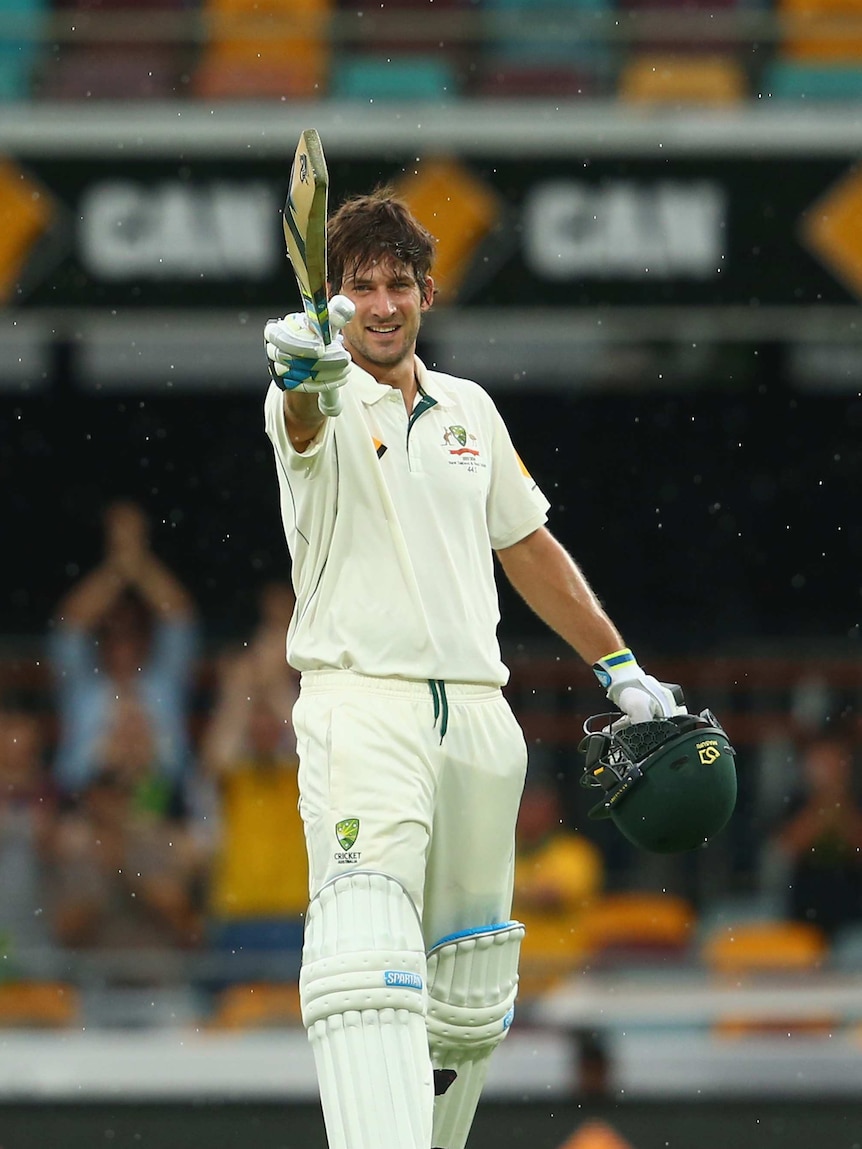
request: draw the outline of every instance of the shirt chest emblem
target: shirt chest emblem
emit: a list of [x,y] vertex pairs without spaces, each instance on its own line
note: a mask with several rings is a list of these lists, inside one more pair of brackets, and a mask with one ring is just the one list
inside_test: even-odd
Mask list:
[[476,436],[471,433],[462,425],[450,425],[444,430],[443,445],[447,448],[450,455],[455,456],[479,456],[478,442]]

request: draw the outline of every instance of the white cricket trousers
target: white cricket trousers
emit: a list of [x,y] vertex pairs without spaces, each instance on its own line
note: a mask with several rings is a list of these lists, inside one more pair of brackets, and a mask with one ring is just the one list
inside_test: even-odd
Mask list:
[[523,733],[501,691],[496,687],[368,677],[338,670],[304,672],[294,714],[299,760],[300,807],[308,848],[310,898],[328,881],[355,869],[379,871],[399,880],[415,903],[428,947],[452,933],[509,920],[513,887],[515,825],[526,773],[527,751]]

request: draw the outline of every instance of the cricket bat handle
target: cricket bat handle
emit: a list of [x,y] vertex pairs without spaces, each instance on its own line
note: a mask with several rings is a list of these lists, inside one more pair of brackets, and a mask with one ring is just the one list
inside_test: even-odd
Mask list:
[[[329,314],[330,328],[333,339],[353,316],[355,312],[355,306],[346,296],[335,295],[329,303]],[[339,388],[328,392],[321,392],[318,396],[318,406],[321,413],[328,417],[335,417],[339,415],[342,409],[342,400]]]
[[337,389],[329,392],[321,392],[318,396],[318,406],[321,413],[328,417],[335,417],[339,415],[342,409],[342,401]]

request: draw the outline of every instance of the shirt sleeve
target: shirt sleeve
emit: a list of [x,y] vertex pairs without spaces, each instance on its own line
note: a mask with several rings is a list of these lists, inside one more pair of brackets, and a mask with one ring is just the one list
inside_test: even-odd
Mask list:
[[284,415],[283,402],[283,391],[271,382],[264,402],[265,430],[272,443],[277,455],[286,467],[292,470],[306,470],[321,453],[323,447],[331,435],[330,425],[333,420],[325,418],[320,429],[302,452],[298,452],[294,447],[287,432]]
[[530,474],[514,447],[503,419],[489,398],[492,421],[492,473],[487,505],[489,534],[493,550],[500,550],[515,544],[546,523],[550,504]]

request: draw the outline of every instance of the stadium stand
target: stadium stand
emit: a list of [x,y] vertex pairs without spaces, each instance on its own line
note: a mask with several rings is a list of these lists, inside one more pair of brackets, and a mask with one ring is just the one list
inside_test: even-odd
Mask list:
[[60,0],[55,5],[55,12],[69,17],[69,35],[55,42],[52,56],[43,55],[41,68],[34,83],[36,95],[43,100],[85,100],[182,98],[185,94],[190,53],[188,25],[183,21],[190,7],[189,0],[148,0],[145,6],[132,0]]
[[476,94],[495,97],[594,96],[606,90],[611,78],[611,51],[606,38],[613,7],[611,0],[554,0],[549,4],[539,0],[484,0],[482,7],[486,17],[483,46],[475,86]]
[[781,99],[800,99],[816,101],[847,101],[862,98],[862,18],[857,0],[776,0],[776,11],[782,32],[771,60],[763,73],[761,95]]
[[331,67],[331,0],[204,0],[202,15],[204,26],[204,44],[193,73],[191,85],[193,96],[205,99],[288,98],[318,98],[327,94]]
[[28,98],[31,92],[34,72],[38,66],[43,53],[43,40],[48,6],[46,0],[5,0],[0,5],[0,101],[9,101]]
[[376,12],[356,0],[341,0],[339,7],[339,33],[335,50],[337,58],[332,71],[331,96],[342,99],[376,101],[447,100],[461,95],[465,89],[462,59],[464,45],[460,18],[469,6],[464,0],[442,0],[426,10],[406,0],[395,0]]
[[632,57],[623,67],[618,84],[619,95],[623,100],[633,103],[667,104],[730,105],[740,103],[748,93],[748,79],[743,69],[733,56],[656,55],[644,53]]
[[262,100],[333,99],[361,101],[438,103],[471,98],[614,98],[641,105],[733,107],[749,97],[835,102],[862,98],[862,23],[855,0],[598,0],[438,0],[426,6],[399,0],[378,9],[350,0],[9,0],[0,7],[0,100]]

